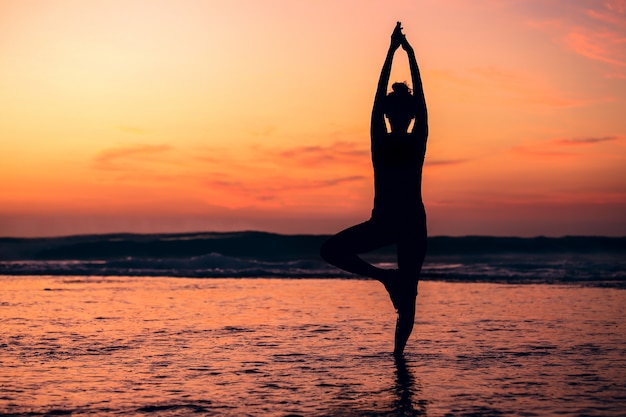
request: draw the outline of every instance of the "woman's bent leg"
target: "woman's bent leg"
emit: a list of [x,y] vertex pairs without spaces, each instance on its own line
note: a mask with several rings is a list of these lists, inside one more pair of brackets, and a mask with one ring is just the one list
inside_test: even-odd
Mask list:
[[323,244],[320,251],[320,255],[329,263],[349,272],[383,281],[387,279],[392,271],[376,267],[360,258],[358,255],[364,253],[389,245],[395,242],[388,229],[371,220],[365,222],[344,230],[332,237]]

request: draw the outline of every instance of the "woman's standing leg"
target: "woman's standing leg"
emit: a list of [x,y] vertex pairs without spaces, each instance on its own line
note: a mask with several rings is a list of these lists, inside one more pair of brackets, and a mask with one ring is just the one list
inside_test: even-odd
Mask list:
[[415,318],[415,308],[419,278],[426,252],[427,238],[425,215],[423,219],[416,219],[405,226],[400,233],[398,240],[398,281],[394,290],[396,294],[395,304],[398,314],[396,327],[394,353],[396,356],[401,355],[412,332]]

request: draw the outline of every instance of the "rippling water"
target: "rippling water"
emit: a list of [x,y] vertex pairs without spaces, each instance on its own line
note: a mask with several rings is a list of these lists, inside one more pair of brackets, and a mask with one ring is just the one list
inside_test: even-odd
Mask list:
[[311,416],[460,415],[583,415],[616,416],[626,414],[626,290],[543,285],[510,285],[421,282],[415,331],[407,347],[406,362],[395,362],[391,354],[395,315],[380,283],[362,280],[215,279],[147,278],[13,277],[0,277],[0,413],[15,415],[216,415]]

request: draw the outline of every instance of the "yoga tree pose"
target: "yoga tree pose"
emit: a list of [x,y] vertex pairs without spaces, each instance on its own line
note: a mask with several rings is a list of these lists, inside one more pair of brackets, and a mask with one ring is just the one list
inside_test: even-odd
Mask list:
[[[394,352],[395,356],[401,356],[413,328],[418,281],[425,255],[427,239],[426,216],[421,194],[422,173],[428,130],[426,104],[419,70],[413,49],[402,32],[399,21],[391,36],[391,43],[381,73],[374,101],[371,122],[371,150],[374,172],[374,182],[375,194],[373,211],[369,220],[342,231],[325,242],[321,249],[321,255],[327,262],[347,271],[376,279],[383,283],[397,312]],[[387,93],[393,57],[399,46],[407,53],[411,73],[413,94],[406,83],[393,83],[391,93]],[[395,243],[397,247],[397,269],[381,269],[363,260],[359,255]],[[385,115],[389,123],[390,131],[386,130]],[[410,132],[409,127],[413,119],[414,123]]]

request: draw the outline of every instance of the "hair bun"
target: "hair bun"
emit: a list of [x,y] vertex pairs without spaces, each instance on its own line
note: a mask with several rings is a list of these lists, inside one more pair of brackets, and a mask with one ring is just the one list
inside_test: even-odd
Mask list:
[[392,89],[394,93],[399,94],[411,94],[410,88],[408,86],[406,82],[396,82],[392,84]]

